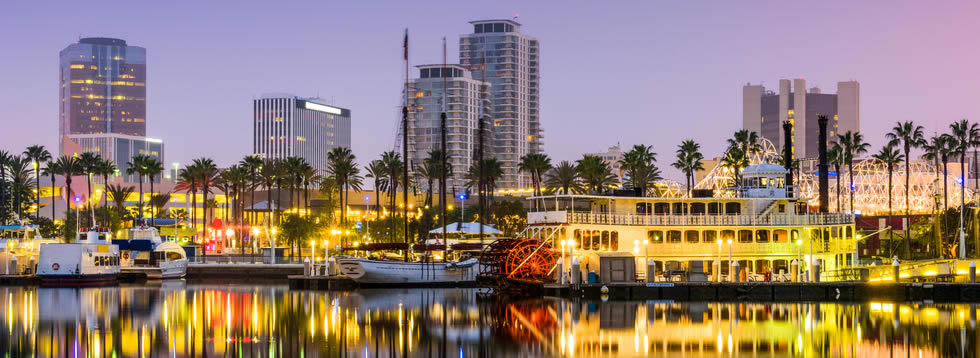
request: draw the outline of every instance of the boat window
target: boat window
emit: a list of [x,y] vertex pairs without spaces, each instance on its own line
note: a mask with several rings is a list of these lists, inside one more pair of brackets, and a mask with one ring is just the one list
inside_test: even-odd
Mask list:
[[796,241],[800,239],[800,234],[799,230],[792,230],[790,240],[795,243]]
[[720,212],[720,207],[719,203],[708,203],[707,208],[708,214],[715,215],[719,214]]
[[788,242],[787,231],[785,230],[775,230],[773,233],[773,241],[777,243],[784,243]]
[[692,203],[691,202],[690,207],[691,214],[704,214],[705,212],[705,204],[703,203]]
[[765,187],[767,187],[769,184],[769,179],[765,177],[761,178],[760,179],[760,186]]
[[610,250],[613,251],[618,251],[618,232],[613,230],[610,234]]
[[601,234],[601,244],[600,249],[607,249],[610,247],[609,242],[609,232],[607,231],[602,231]]
[[849,239],[853,239],[854,237],[853,228],[850,226],[846,226],[846,238]]
[[672,214],[677,215],[681,215],[686,214],[687,210],[687,203],[674,203],[673,206],[672,210]]
[[652,209],[652,207],[651,203],[637,203],[636,206],[636,213],[642,215],[646,215],[650,213]]
[[738,233],[738,242],[741,243],[751,243],[752,241],[752,230],[739,230]]
[[601,248],[601,238],[600,231],[592,231],[590,232],[591,240],[591,249],[594,250],[600,250]]
[[575,229],[577,230],[574,230],[574,235],[575,249],[581,249],[582,239],[582,233],[579,229]]
[[735,234],[733,230],[724,230],[722,231],[721,232],[721,239],[725,242],[731,241],[735,239],[734,238]]
[[180,254],[176,252],[167,252],[166,256],[168,261],[173,261],[183,259],[183,256]]
[[658,244],[663,243],[663,235],[664,237],[663,231],[659,230],[648,230],[647,234],[648,238],[651,243]]
[[699,232],[695,230],[689,230],[685,232],[686,240],[689,243],[698,243],[699,241]]
[[672,243],[679,243],[682,241],[681,236],[681,231],[677,230],[669,230],[667,234],[667,242]]
[[756,230],[756,242],[765,243],[769,242],[769,231],[767,230]]
[[717,240],[717,231],[711,230],[707,230],[703,232],[703,236],[704,236],[703,242],[708,243],[715,243]]
[[670,207],[669,203],[655,203],[654,206],[654,213],[657,214],[662,214],[660,215],[666,214],[670,211]]
[[731,215],[735,215],[740,214],[741,210],[741,206],[740,203],[734,202],[730,202],[725,204],[725,213]]

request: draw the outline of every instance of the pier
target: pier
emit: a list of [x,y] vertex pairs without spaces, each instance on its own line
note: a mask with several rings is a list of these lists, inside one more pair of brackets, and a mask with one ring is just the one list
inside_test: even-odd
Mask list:
[[552,284],[542,284],[543,295],[549,296],[575,298],[622,300],[718,301],[804,302],[819,301],[861,302],[868,301],[911,302],[915,301],[952,303],[961,302],[980,302],[980,284],[974,283],[883,283],[845,282],[811,283],[723,283],[669,282],[667,283],[603,284],[566,285]]

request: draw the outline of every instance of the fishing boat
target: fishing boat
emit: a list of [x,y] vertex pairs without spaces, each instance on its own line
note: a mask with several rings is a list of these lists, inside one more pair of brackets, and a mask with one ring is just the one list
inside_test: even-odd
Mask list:
[[127,277],[135,277],[151,279],[168,279],[181,278],[185,276],[188,263],[186,253],[180,245],[172,241],[167,241],[162,238],[156,228],[148,226],[133,227],[129,232],[130,240],[113,240],[113,244],[119,245],[121,257],[121,273]]
[[77,233],[77,239],[75,243],[52,243],[41,245],[38,257],[37,276],[43,284],[58,284],[77,285],[115,283],[120,271],[120,260],[119,247],[109,241],[111,234],[108,228],[84,228]]
[[420,284],[458,284],[474,282],[479,271],[477,258],[472,258],[456,262],[426,262],[422,261],[408,262],[389,260],[377,260],[353,257],[342,257],[337,260],[342,274],[359,283],[368,284],[401,284],[405,285]]

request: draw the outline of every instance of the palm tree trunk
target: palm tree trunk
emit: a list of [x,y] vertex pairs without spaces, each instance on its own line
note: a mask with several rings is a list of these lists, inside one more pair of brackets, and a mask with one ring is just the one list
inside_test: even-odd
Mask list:
[[[155,191],[154,190],[154,176],[150,176],[149,178],[150,192],[150,198],[152,199],[154,195]],[[151,224],[152,226],[152,222],[157,216],[157,211],[155,206],[151,208]]]
[[251,172],[251,178],[252,186],[250,189],[251,203],[252,211],[249,216],[249,221],[251,225],[255,225],[255,221],[254,219],[255,213],[254,209],[255,201],[255,192],[257,187],[255,178],[256,174],[254,168]]
[[947,187],[948,175],[947,168],[947,164],[945,161],[942,163],[943,167],[943,196],[944,208],[944,212],[948,210],[948,196]]
[[836,181],[836,190],[837,212],[841,212],[842,210],[841,202],[840,197],[841,197],[840,192],[841,192],[840,179],[840,170],[838,165],[835,169],[836,169],[835,179]]
[[5,169],[7,165],[0,163],[0,217],[3,217],[3,222],[5,225],[7,221],[6,219],[7,207],[6,188],[6,171]]
[[909,156],[910,152],[910,148],[906,144],[904,152],[906,160],[905,163],[905,204],[906,220],[904,227],[906,232],[906,236],[905,255],[906,258],[910,257],[910,252],[909,243],[911,242],[910,231],[910,224],[909,226],[910,218],[909,195],[910,190],[909,186],[910,172],[910,160]]
[[40,217],[40,183],[39,185],[40,173],[39,171],[40,167],[40,163],[35,160],[35,178],[36,186],[35,184],[36,194],[36,205],[37,209],[35,215],[37,221]]
[[855,187],[853,183],[853,171],[852,162],[854,161],[849,161],[848,165],[849,173],[849,195],[850,207],[850,211],[853,215],[855,213],[854,208],[854,193]]
[[[104,181],[103,204],[104,212],[103,216],[104,222],[105,227],[110,227],[109,210],[107,206],[108,186],[108,175],[104,173],[103,177]],[[52,181],[52,187],[53,185],[53,179]]]
[[139,189],[139,199],[138,203],[139,211],[139,216],[141,223],[143,220],[143,183],[142,179],[143,179],[142,175],[138,175]]
[[[208,193],[209,187],[207,179],[205,179],[202,184],[203,206],[202,204],[203,214],[203,233],[205,237],[205,245],[209,237],[208,232]],[[206,248],[204,251],[206,256]]]
[[87,205],[89,206],[92,222],[92,226],[96,226],[95,223],[95,218],[94,207],[92,206],[91,197],[93,194],[91,186],[91,173],[86,173],[87,184],[88,194]]
[[[56,212],[55,206],[56,206],[55,196],[56,188],[57,188],[56,183],[56,178],[55,173],[52,172],[51,175],[52,190],[51,193],[51,207],[52,205],[51,212],[52,210],[51,220],[53,221],[55,220]],[[0,192],[2,192],[2,187],[0,187]]]

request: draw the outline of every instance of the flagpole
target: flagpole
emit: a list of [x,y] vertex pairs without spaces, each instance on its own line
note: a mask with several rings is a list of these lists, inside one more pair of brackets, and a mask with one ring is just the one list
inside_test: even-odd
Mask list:
[[[408,61],[409,47],[408,29],[406,27],[403,46],[404,50],[405,74],[405,93],[404,104],[402,113],[403,151],[403,185],[404,213],[404,227],[406,248],[404,252],[404,261],[409,262],[410,242],[409,224],[408,213],[409,208],[408,201],[408,188],[409,184],[408,175],[409,168],[408,145],[408,102],[409,80],[409,63]],[[392,219],[394,222],[394,211]]]

